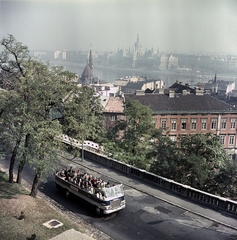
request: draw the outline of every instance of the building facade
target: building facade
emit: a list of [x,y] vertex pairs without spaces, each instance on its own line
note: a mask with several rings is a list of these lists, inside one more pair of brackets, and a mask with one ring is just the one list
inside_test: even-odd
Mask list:
[[105,108],[104,106],[103,114],[105,118],[105,125],[106,129],[109,129],[113,127],[116,120],[124,120],[125,118],[124,113],[123,115],[124,105],[124,98],[122,97],[110,97],[107,102]]
[[140,94],[125,94],[125,102],[127,98],[138,101],[142,104],[150,107],[153,113],[154,123],[157,129],[161,128],[169,131],[169,135],[172,140],[176,140],[179,135],[214,132],[212,133],[219,135],[222,143],[227,150],[229,150],[232,155],[236,154],[237,146],[237,128],[236,124],[237,118],[237,109],[228,104],[217,99],[208,94],[203,93],[202,89],[196,89],[194,95],[184,89],[183,93],[177,93],[171,88],[168,93],[164,93],[168,91],[161,91],[158,93]]

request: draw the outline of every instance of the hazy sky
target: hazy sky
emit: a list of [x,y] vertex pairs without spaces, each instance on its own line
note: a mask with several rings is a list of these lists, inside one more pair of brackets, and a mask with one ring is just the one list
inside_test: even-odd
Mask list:
[[181,52],[200,52],[233,54],[237,54],[237,0],[73,0],[50,0],[40,1],[34,0],[0,1],[0,39],[10,34],[33,50],[89,50],[91,42],[94,51],[115,51],[125,45],[126,48],[132,48],[137,38],[137,33],[144,49],[158,49],[162,52],[164,51],[180,53]]

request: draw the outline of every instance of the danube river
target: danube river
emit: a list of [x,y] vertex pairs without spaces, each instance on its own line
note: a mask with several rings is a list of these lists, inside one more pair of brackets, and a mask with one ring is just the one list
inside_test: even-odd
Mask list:
[[[206,73],[180,70],[166,71],[148,71],[137,69],[114,68],[110,67],[102,67],[94,65],[94,76],[109,83],[113,83],[116,79],[128,76],[142,76],[147,77],[151,79],[160,79],[164,82],[166,87],[171,86],[178,78],[178,81],[184,83],[182,84],[189,83],[192,88],[195,87],[198,82],[206,82],[210,79],[214,79],[216,73]],[[67,70],[76,73],[80,76],[85,68],[85,65],[73,63],[65,62],[51,62],[52,65],[62,65]],[[237,87],[237,75],[229,74],[217,74],[217,80],[235,81]]]

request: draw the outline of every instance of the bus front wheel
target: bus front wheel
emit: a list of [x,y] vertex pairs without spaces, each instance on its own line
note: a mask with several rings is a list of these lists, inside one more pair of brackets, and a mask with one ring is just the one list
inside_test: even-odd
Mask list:
[[95,211],[98,216],[102,216],[103,214],[103,210],[101,209],[97,206],[95,206]]

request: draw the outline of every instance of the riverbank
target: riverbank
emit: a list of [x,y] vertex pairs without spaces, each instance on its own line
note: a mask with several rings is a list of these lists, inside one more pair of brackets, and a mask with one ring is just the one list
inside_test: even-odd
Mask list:
[[[171,86],[177,80],[181,82],[190,84],[190,86],[194,88],[198,82],[206,82],[210,79],[214,79],[216,73],[212,72],[188,71],[183,69],[169,70],[163,70],[165,71],[157,70],[134,69],[132,68],[121,68],[117,67],[107,66],[98,65],[94,64],[94,76],[98,77],[102,80],[109,83],[113,83],[117,79],[122,78],[128,76],[142,76],[147,77],[151,79],[160,79],[164,82],[166,87]],[[86,63],[79,63],[64,61],[52,61],[50,65],[60,65],[64,66],[66,70],[76,73],[80,76],[84,70]],[[237,75],[234,73],[217,73],[217,79],[227,81],[233,81],[237,84]]]

